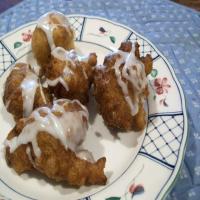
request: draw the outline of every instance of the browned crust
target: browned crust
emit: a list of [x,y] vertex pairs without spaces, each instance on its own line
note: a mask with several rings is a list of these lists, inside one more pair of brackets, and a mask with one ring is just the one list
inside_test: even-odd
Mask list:
[[[14,68],[13,68],[6,81],[5,86],[3,100],[5,106],[10,100],[9,106],[7,107],[7,111],[11,113],[14,117],[16,121],[17,120],[23,117],[23,106],[22,91],[20,86],[28,71],[31,71],[30,66],[24,63],[17,63]],[[51,105],[52,99],[52,97],[48,89],[44,88],[42,88],[47,103],[45,103],[41,95],[41,92],[39,87],[38,87],[35,94],[34,101],[33,109],[38,108],[36,107],[47,105]]]
[[[37,27],[36,27],[33,33],[32,38],[32,44],[31,42],[32,47],[32,51],[38,63],[41,67],[41,75],[43,75],[50,62],[51,55],[51,51],[50,47],[48,43],[47,37],[45,33],[41,28]],[[74,43],[74,32],[70,27],[66,28],[66,27],[61,25],[57,25],[57,27],[55,27],[52,34],[53,34],[53,38],[56,48],[57,46],[62,47],[67,50],[73,49],[75,48]]]
[[[73,73],[72,75],[68,76],[64,76],[64,80],[68,86],[69,90],[67,92],[64,86],[60,83],[59,83],[55,86],[51,86],[49,87],[51,91],[55,96],[55,97],[59,98],[78,99],[81,103],[86,104],[88,103],[89,99],[89,95],[88,95],[90,87],[93,77],[94,68],[97,62],[97,57],[95,53],[90,53],[89,57],[87,62],[79,61],[74,61],[75,67],[69,62],[67,64]],[[66,62],[58,59],[52,56],[51,63],[47,69],[46,72],[46,77],[51,80],[53,80],[57,78],[63,74],[63,71],[66,65]],[[87,79],[84,74],[85,72],[87,76]]]
[[[34,154],[31,144],[27,144],[19,146],[12,154],[7,146],[6,151],[6,160],[9,166],[13,168],[19,174],[28,171],[32,170],[36,170],[40,172],[46,176],[58,182],[63,181],[70,185],[78,187],[84,185],[96,185],[94,184],[102,185],[106,184],[107,179],[104,173],[106,158],[104,157],[93,163],[81,159],[76,156],[76,154],[69,149],[66,150],[59,140],[54,138],[53,136],[46,132],[40,131],[37,136],[38,145],[41,151],[41,156],[37,158]],[[35,120],[32,118],[28,118],[26,119],[21,119],[8,135],[7,139],[10,140],[14,137],[19,135],[25,126]],[[70,111],[78,110],[82,109],[79,104],[75,103],[65,105],[65,110]],[[29,147],[31,151],[31,162],[26,152],[27,147]],[[59,116],[59,113],[54,112],[55,115]]]
[[[116,60],[120,56],[116,52],[105,57],[104,61],[103,66],[96,68],[94,78],[94,95],[98,105],[99,111],[107,125],[116,128],[123,130],[133,130],[138,131],[143,130],[146,124],[146,114],[142,102],[139,103],[139,109],[138,113],[134,116],[131,115],[130,109],[118,84],[115,73],[114,69],[112,68]],[[150,73],[152,66],[152,58],[148,55],[144,58],[140,58],[139,50],[139,46],[136,42],[135,47],[135,55],[144,63],[145,67],[146,74]],[[122,42],[119,49],[126,52],[130,52],[132,48],[132,42]],[[127,82],[130,96],[134,101],[135,96],[134,94],[134,90],[129,82],[123,79],[123,81]],[[148,96],[148,88],[145,88],[142,95]],[[121,70],[123,66],[122,64]]]

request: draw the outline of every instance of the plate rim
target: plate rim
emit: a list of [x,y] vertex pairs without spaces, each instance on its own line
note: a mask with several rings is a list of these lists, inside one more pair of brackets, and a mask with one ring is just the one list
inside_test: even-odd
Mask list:
[[[177,157],[177,161],[173,171],[171,175],[156,197],[156,199],[163,199],[167,196],[174,186],[179,176],[180,171],[184,162],[184,159],[187,145],[188,141],[189,134],[188,117],[187,104],[185,96],[184,91],[176,74],[175,73],[174,69],[167,59],[159,49],[159,48],[154,45],[147,37],[142,35],[138,32],[133,29],[134,27],[133,28],[115,21],[116,20],[113,20],[98,16],[81,14],[66,14],[64,13],[66,17],[78,17],[101,20],[108,22],[126,29],[132,32],[144,40],[154,48],[155,50],[166,63],[170,71],[171,75],[174,79],[177,85],[177,87],[180,93],[180,100],[182,100],[182,108],[184,123],[185,128],[184,129],[182,135],[183,136],[181,144],[179,148],[179,156]],[[27,23],[26,23],[16,28],[1,36],[0,39],[1,42],[8,52],[11,53],[9,49],[4,43],[2,40],[7,37],[20,30],[26,27],[33,25],[37,23],[37,21],[32,21]],[[11,63],[7,69],[9,69],[19,58],[18,59],[14,59],[13,63]],[[137,157],[138,153],[136,156]]]

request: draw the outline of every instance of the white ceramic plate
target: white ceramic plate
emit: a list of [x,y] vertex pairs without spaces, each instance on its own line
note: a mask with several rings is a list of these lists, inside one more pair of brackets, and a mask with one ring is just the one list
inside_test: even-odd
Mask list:
[[[88,200],[125,200],[138,199],[142,200],[161,199],[165,196],[172,186],[178,174],[184,154],[188,131],[187,130],[187,120],[184,95],[172,68],[168,62],[153,44],[143,37],[131,29],[127,27],[102,18],[76,15],[70,15],[68,18],[76,33],[76,46],[78,51],[84,54],[92,52],[96,52],[98,56],[98,63],[102,63],[105,55],[113,50],[111,48],[118,48],[122,41],[129,40],[133,42],[137,41],[140,45],[141,55],[151,54],[153,58],[153,71],[148,77],[150,94],[148,100],[148,123],[146,129],[141,133],[128,132],[130,133],[118,133],[116,138],[104,124],[101,116],[97,114],[94,108],[94,100],[91,99],[89,107],[90,115],[90,126],[84,146],[93,152],[96,159],[106,155],[107,161],[105,171],[108,178],[108,183],[104,186],[100,186],[82,187],[79,189],[70,188],[65,186],[48,180],[44,177],[37,174],[25,174],[18,176],[12,169],[8,167],[1,151],[0,166],[0,199],[10,199],[14,200],[23,199],[39,199],[58,200],[62,199],[71,200],[81,199]],[[13,63],[20,61],[26,61],[35,66],[35,61],[32,56],[30,43],[32,33],[37,22],[31,22],[5,35],[0,41],[0,87],[1,97],[3,94],[3,87],[7,76]],[[2,149],[4,141],[10,129],[14,126],[14,122],[10,114],[7,113],[3,104],[2,100],[0,100],[0,148]]]

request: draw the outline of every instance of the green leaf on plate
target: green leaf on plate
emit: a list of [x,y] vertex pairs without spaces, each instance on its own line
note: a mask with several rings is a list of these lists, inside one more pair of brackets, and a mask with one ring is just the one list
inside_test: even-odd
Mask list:
[[15,42],[14,45],[14,49],[19,48],[21,45],[22,47],[22,42]]
[[116,39],[114,36],[111,36],[109,37],[112,43],[115,43]]
[[108,197],[110,198],[106,198],[106,200],[120,200],[122,198],[120,197]]
[[151,76],[155,78],[157,76],[158,72],[158,70],[156,69],[152,69],[151,74]]

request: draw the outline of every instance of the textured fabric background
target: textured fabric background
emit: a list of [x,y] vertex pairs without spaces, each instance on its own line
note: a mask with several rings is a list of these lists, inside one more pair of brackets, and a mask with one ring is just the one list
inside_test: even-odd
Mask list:
[[42,14],[53,9],[60,11],[66,14],[83,14],[101,16],[126,25],[132,28],[146,37],[154,43],[161,51],[169,61],[174,68],[184,90],[186,97],[189,121],[189,130],[190,134],[185,158],[180,176],[174,188],[167,199],[180,200],[190,199],[195,200],[200,200],[200,122],[200,77],[200,13],[165,0],[90,0],[75,0],[71,1],[63,0],[26,0],[10,9],[0,15],[0,36],[26,23],[36,19]]
[[21,1],[23,0],[1,0],[0,3],[0,13],[15,5]]

